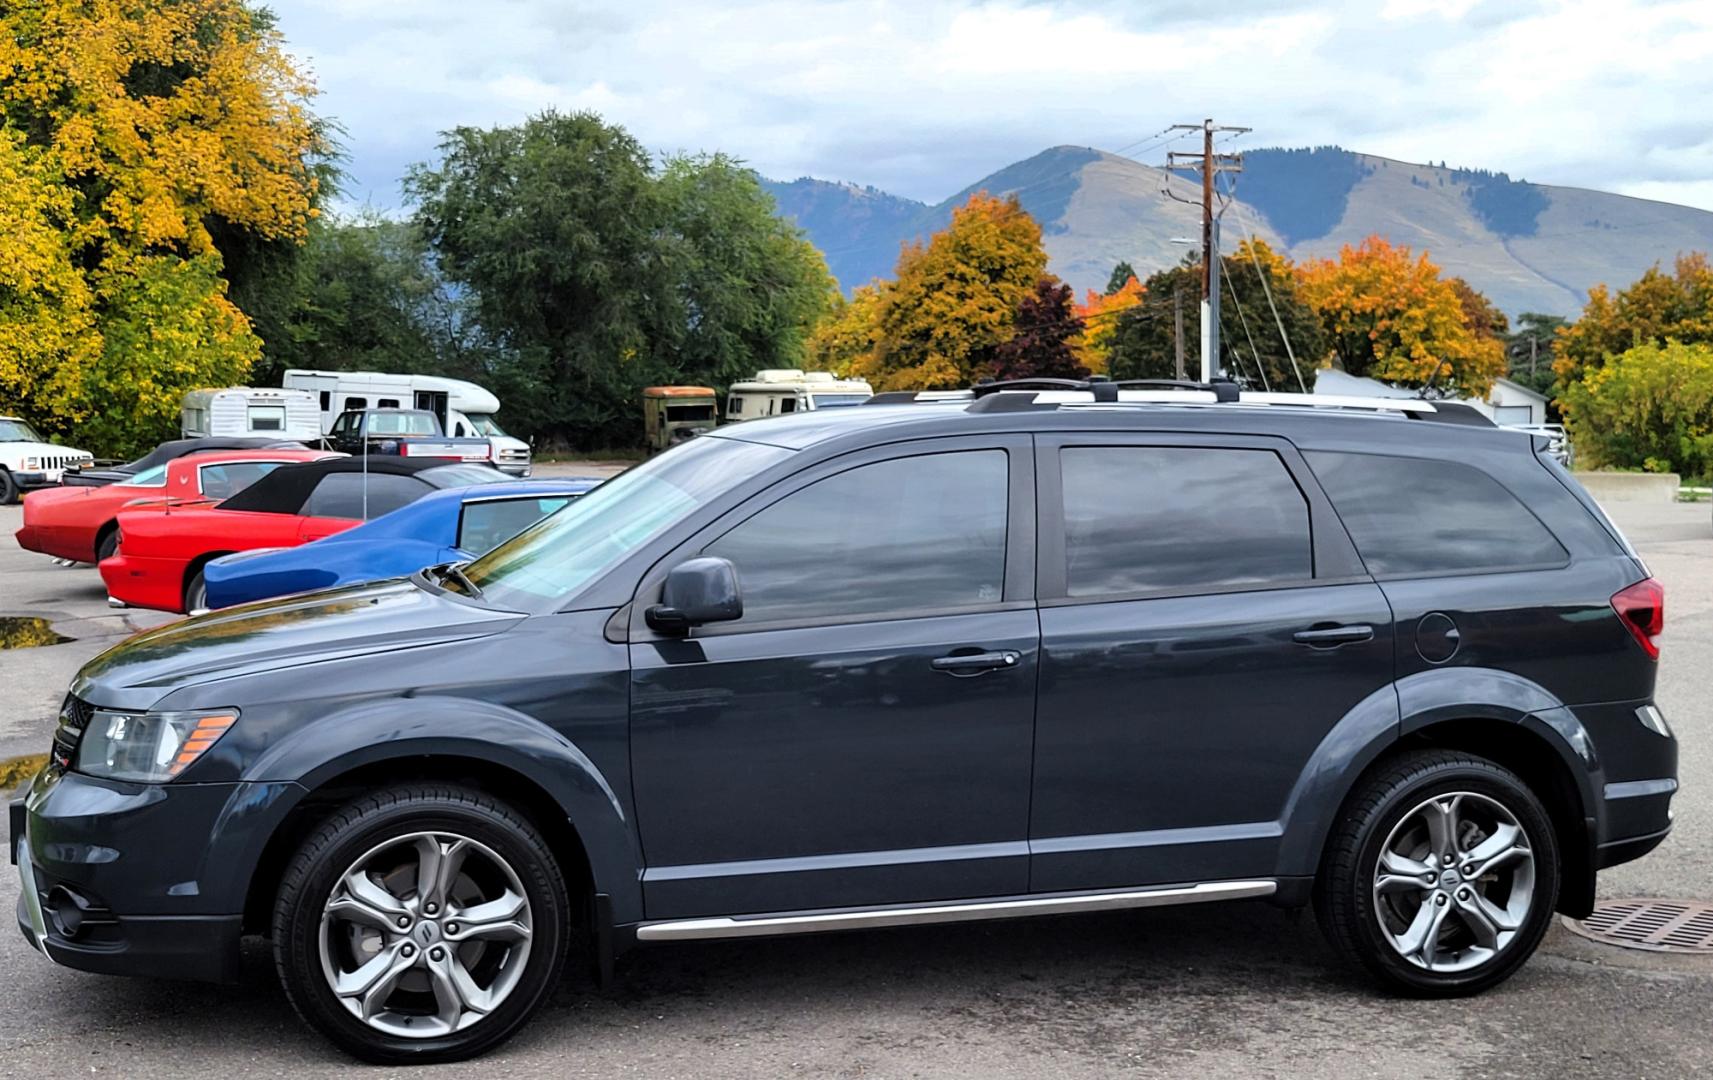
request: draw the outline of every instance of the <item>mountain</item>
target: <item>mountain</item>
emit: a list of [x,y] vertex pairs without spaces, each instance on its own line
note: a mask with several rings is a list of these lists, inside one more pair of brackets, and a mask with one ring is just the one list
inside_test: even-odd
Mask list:
[[[1667,264],[1682,250],[1713,250],[1713,212],[1578,188],[1536,184],[1483,170],[1415,164],[1330,147],[1250,150],[1221,226],[1226,251],[1252,232],[1299,259],[1336,256],[1339,248],[1376,233],[1429,254],[1447,273],[1463,276],[1511,315],[1527,310],[1574,316],[1592,284],[1624,286],[1657,262]],[[1190,248],[1171,241],[1198,236],[1199,207],[1167,197],[1162,187],[1187,200],[1200,198],[1195,180],[1091,148],[1059,146],[1006,167],[933,206],[867,188],[810,179],[768,184],[783,214],[803,227],[846,289],[893,271],[900,243],[941,229],[972,192],[1014,193],[1041,224],[1053,271],[1078,290],[1103,287],[1115,263],[1127,259],[1142,275],[1177,263]]]

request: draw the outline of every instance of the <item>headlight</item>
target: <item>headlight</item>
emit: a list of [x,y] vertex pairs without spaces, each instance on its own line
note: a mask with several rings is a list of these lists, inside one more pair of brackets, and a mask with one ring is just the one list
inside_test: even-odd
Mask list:
[[110,779],[161,784],[175,777],[211,747],[237,720],[237,710],[182,712],[123,713],[96,709],[79,745],[73,768],[82,773]]
[[25,457],[23,464],[24,471],[35,471],[41,469],[41,459],[33,457]]

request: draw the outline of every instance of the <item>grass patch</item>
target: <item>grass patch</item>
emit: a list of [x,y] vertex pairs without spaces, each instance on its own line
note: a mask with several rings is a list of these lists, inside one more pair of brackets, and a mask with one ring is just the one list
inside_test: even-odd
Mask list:
[[13,758],[0,763],[0,792],[9,792],[31,778],[47,764],[49,755],[44,753]]

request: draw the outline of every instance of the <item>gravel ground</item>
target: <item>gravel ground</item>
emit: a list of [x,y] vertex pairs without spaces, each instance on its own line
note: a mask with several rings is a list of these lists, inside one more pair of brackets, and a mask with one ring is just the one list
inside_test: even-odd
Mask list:
[[[1539,955],[1507,985],[1473,1000],[1425,1003],[1386,997],[1335,961],[1307,918],[1254,903],[1137,913],[638,950],[622,960],[616,985],[601,992],[574,975],[543,1014],[500,1053],[446,1073],[486,1069],[517,1077],[942,1077],[1356,1077],[1458,1073],[1466,1077],[1683,1077],[1713,1073],[1713,958],[1666,957],[1598,946],[1555,927]],[[298,1023],[275,983],[265,947],[252,945],[240,986],[218,987],[107,978],[51,967],[7,929],[0,945],[0,1076],[335,1076],[353,1066]],[[1668,622],[1658,699],[1683,741],[1676,832],[1654,855],[1602,875],[1601,894],[1713,897],[1713,694],[1713,534],[1706,505],[1619,506],[1613,513],[1668,589]],[[0,653],[0,757],[44,751],[57,702],[76,667],[121,637],[164,617],[108,610],[93,570],[56,568],[12,543],[19,510],[0,507],[0,615],[44,615],[74,643]],[[0,875],[0,912],[15,905],[17,882]]]

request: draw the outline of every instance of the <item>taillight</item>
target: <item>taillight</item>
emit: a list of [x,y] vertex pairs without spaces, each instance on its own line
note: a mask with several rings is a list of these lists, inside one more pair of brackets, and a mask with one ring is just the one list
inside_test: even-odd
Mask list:
[[1626,627],[1651,658],[1657,659],[1660,653],[1656,639],[1663,629],[1664,619],[1664,588],[1656,579],[1648,578],[1622,590],[1611,598],[1611,605]]

